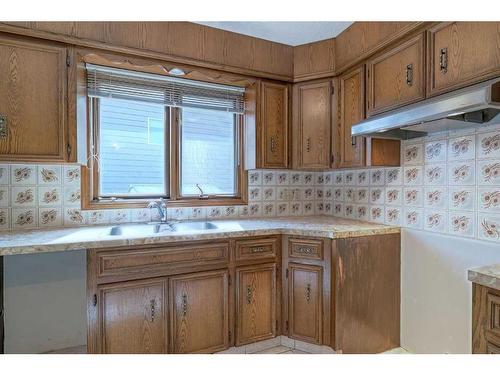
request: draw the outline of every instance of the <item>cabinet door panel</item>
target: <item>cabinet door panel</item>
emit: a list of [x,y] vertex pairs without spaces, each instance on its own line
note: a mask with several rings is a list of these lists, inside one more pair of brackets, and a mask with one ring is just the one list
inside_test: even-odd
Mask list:
[[294,124],[295,131],[293,136],[297,137],[295,143],[297,149],[295,155],[298,158],[297,167],[302,168],[328,168],[330,164],[331,146],[330,148],[331,126],[331,81],[309,84],[301,84],[296,87],[296,106]]
[[262,168],[287,168],[288,166],[288,107],[288,85],[263,82],[261,88],[261,115],[260,119],[262,128],[261,146],[263,150]]
[[236,299],[237,307],[237,322],[236,345],[241,345],[260,340],[271,338],[276,335],[276,264],[268,264],[241,268],[237,269],[237,283],[236,287],[237,295]]
[[228,311],[228,270],[197,273],[173,277],[169,280],[169,311],[171,334],[171,350],[175,353],[208,353],[226,349],[228,345],[229,328]]
[[365,141],[364,137],[351,137],[351,127],[363,120],[365,116],[364,105],[365,107],[364,86],[364,67],[361,67],[340,77],[339,109],[340,113],[340,150],[341,154],[340,167],[353,167],[364,166],[365,162]]
[[428,32],[428,55],[429,60],[428,85],[428,94],[435,95],[456,88],[468,85],[500,75],[500,22],[453,22],[439,24]]
[[368,73],[368,115],[372,115],[421,100],[425,98],[424,55],[424,35],[420,34],[384,54],[373,59],[367,63]]
[[38,42],[34,43],[3,36],[0,40],[0,95],[0,115],[4,116],[7,128],[6,134],[0,137],[0,160],[29,161],[63,161],[65,157],[66,105],[66,88],[67,82],[66,49],[54,44]]
[[322,343],[321,337],[322,327],[322,267],[309,265],[289,264],[289,271],[289,336],[293,338],[318,344]]
[[142,280],[135,282],[127,282],[99,287],[99,295],[101,338],[101,353],[122,353],[134,354],[139,353],[167,353],[167,348],[165,308],[166,280]]

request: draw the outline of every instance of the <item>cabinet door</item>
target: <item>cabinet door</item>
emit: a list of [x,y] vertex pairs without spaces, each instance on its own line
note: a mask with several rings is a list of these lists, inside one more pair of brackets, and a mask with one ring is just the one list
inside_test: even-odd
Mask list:
[[261,106],[260,119],[261,133],[260,145],[262,149],[262,153],[261,168],[288,168],[288,124],[289,120],[288,95],[289,90],[288,85],[278,84],[267,82],[262,82],[261,87]]
[[228,298],[228,270],[197,273],[172,277],[169,282],[169,306],[171,349],[174,353],[208,353],[223,350],[228,347],[229,339]]
[[294,129],[295,145],[294,156],[297,160],[295,163],[298,168],[329,168],[330,164],[331,146],[331,122],[332,82],[330,80],[322,82],[309,84],[301,84],[296,86],[294,110]]
[[166,280],[153,279],[99,286],[98,290],[99,300],[99,320],[101,353],[126,353],[130,354],[141,353],[167,353],[167,342],[165,308]]
[[236,289],[236,317],[237,321],[236,342],[236,346],[275,337],[276,333],[276,264],[268,264],[262,265],[238,268],[236,278],[237,282]]
[[456,88],[468,85],[500,75],[500,22],[453,22],[451,23],[442,23],[428,31],[428,94],[433,95]]
[[368,96],[367,101],[368,115],[372,115],[421,100],[425,98],[424,53],[424,34],[420,34],[385,53],[371,60],[367,63],[368,75]]
[[4,122],[3,131],[0,130],[0,160],[25,161],[64,161],[66,153],[66,90],[67,82],[66,49],[56,44],[41,42],[34,43],[14,38],[1,36],[0,41],[0,120]]
[[288,288],[289,300],[289,336],[296,339],[314,343],[321,344],[322,320],[322,267],[318,266],[294,264],[289,264],[289,284]]
[[355,167],[364,166],[365,162],[365,138],[360,136],[356,137],[351,137],[351,127],[364,119],[365,115],[364,106],[365,106],[364,87],[364,65],[340,77],[339,109],[340,115],[339,127],[340,139],[340,167]]

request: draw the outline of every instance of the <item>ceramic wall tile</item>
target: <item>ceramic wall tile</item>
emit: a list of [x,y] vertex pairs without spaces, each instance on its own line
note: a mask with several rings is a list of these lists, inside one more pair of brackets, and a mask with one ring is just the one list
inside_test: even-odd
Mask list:
[[63,215],[62,208],[56,208],[49,207],[45,208],[41,208],[38,210],[39,212],[38,222],[40,227],[58,227],[62,226],[63,222]]
[[424,185],[447,185],[446,172],[447,168],[445,164],[426,164],[424,170]]
[[384,186],[385,184],[385,173],[383,169],[374,169],[369,172],[370,174],[370,183],[369,181],[370,186]]
[[60,185],[63,183],[62,166],[60,165],[39,165],[38,168],[38,182],[37,180],[38,185]]
[[450,210],[457,210],[464,211],[462,210],[472,211],[475,209],[476,187],[463,187],[449,187],[449,201],[448,206]]
[[248,172],[248,182],[249,186],[258,186],[262,185],[262,170],[253,170]]
[[11,189],[11,203],[12,207],[33,207],[37,206],[37,190],[36,186],[13,186]]
[[10,187],[8,186],[1,186],[0,184],[0,208],[5,208],[10,206]]
[[447,195],[447,188],[442,186],[438,187],[431,187],[425,188],[424,193],[424,207],[427,209],[442,210],[446,209],[448,204]]
[[67,185],[80,185],[81,179],[81,170],[80,166],[65,166],[63,167],[64,175],[64,184]]
[[476,223],[475,225],[475,214],[471,212],[449,212],[449,218],[448,233],[460,236],[471,237],[475,236]]
[[385,178],[387,186],[394,186],[403,185],[403,172],[402,168],[398,167],[399,168],[389,168],[385,170],[386,178]]
[[477,158],[481,159],[482,158],[489,158],[500,159],[500,130],[493,132],[485,133],[477,135]]
[[478,160],[476,164],[476,168],[477,182],[478,185],[500,185],[500,158],[491,160],[489,159]]
[[450,163],[448,167],[448,177],[449,185],[475,185],[475,161],[463,161],[459,162]]
[[0,164],[0,185],[9,185],[10,183],[10,166],[7,164]]
[[475,135],[466,135],[461,137],[453,138],[449,139],[448,144],[448,161],[460,160],[475,159]]
[[429,163],[444,162],[446,161],[447,153],[447,140],[433,140],[435,141],[425,142],[425,164]]
[[403,145],[403,153],[402,153],[404,165],[421,165],[423,162],[423,144],[407,144]]
[[425,210],[424,213],[424,229],[429,231],[442,233],[446,233],[447,229],[447,212],[443,211]]
[[38,214],[36,208],[13,208],[11,212],[12,217],[11,220],[11,227],[14,229],[27,229],[36,228],[38,221]]
[[10,228],[10,209],[0,208],[0,230],[9,230]]
[[11,185],[20,185],[24,186],[29,185],[36,185],[37,181],[36,170],[36,166],[32,165],[27,165],[15,164],[17,165],[12,165],[10,169],[11,173]]
[[478,199],[477,203],[478,211],[496,213],[500,213],[500,185],[495,187],[487,188],[477,188],[477,199]]
[[482,214],[478,214],[478,238],[484,240],[500,241],[500,215]]
[[385,224],[390,225],[401,225],[402,208],[395,206],[386,206],[385,210]]
[[62,206],[63,199],[61,191],[61,187],[57,186],[39,186],[38,189],[38,203],[40,207],[55,206]]

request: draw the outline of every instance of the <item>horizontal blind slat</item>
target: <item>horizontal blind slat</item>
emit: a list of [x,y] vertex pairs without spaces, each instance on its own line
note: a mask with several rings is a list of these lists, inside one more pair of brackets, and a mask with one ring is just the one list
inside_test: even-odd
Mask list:
[[125,99],[177,107],[185,107],[210,109],[236,113],[244,113],[244,88],[233,86],[215,84],[198,81],[170,77],[148,73],[144,73],[90,64],[86,64],[87,78],[87,92],[89,97],[112,98]]

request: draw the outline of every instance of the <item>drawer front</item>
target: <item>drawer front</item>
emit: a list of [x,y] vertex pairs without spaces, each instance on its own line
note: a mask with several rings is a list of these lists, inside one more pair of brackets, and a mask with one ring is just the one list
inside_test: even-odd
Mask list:
[[321,240],[306,239],[294,238],[290,238],[288,244],[288,251],[289,257],[319,260],[323,260],[323,241]]
[[496,334],[500,336],[500,296],[495,295],[488,292],[487,298],[488,314],[488,328],[491,332]]
[[168,271],[172,269],[193,266],[214,264],[228,262],[229,256],[229,243],[225,242],[175,246],[126,250],[115,250],[98,253],[98,277],[113,276],[164,270]]
[[274,238],[269,238],[250,240],[244,240],[236,241],[236,260],[244,260],[266,258],[272,258],[276,257],[277,251],[278,242],[278,238],[272,237]]

